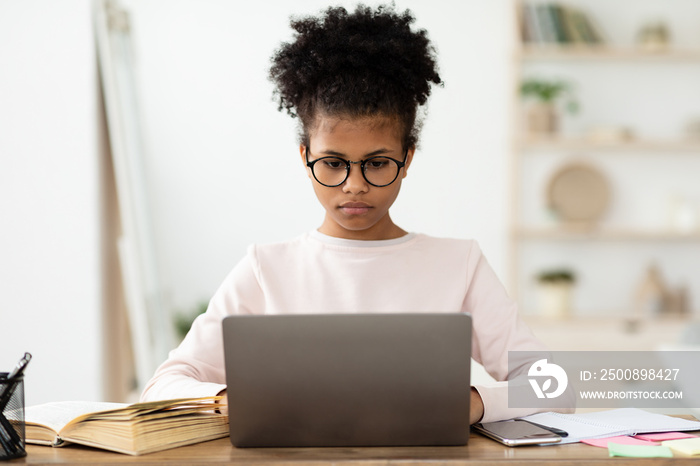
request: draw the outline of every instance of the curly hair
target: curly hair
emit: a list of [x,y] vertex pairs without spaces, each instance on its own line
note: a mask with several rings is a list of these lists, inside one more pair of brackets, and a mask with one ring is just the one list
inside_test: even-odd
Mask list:
[[276,87],[274,94],[279,103],[278,111],[286,110],[292,117],[299,117],[301,121],[300,143],[308,144],[309,130],[313,129],[319,115],[358,118],[379,115],[395,119],[400,125],[404,147],[413,147],[417,142],[420,124],[417,120],[417,109],[426,103],[431,91],[431,84],[443,85],[437,70],[435,51],[424,28],[413,32],[410,25],[416,20],[410,10],[398,14],[392,6],[379,6],[375,10],[360,3],[353,14],[342,7],[330,7],[318,17],[291,18],[291,27],[296,33],[292,42],[282,44],[273,56],[269,77]]

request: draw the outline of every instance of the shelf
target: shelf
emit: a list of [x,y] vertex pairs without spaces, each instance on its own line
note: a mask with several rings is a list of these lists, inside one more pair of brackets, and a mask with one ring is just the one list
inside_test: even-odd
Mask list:
[[536,150],[540,149],[578,151],[644,152],[659,152],[700,153],[700,140],[641,140],[637,139],[605,142],[591,140],[584,137],[548,137],[526,136],[518,139],[517,144],[523,150]]
[[700,241],[700,232],[685,233],[669,231],[636,230],[630,229],[587,229],[570,227],[572,228],[518,228],[513,232],[516,237],[521,239],[540,240],[589,241],[593,240],[602,241]]
[[[565,320],[556,320],[540,315],[522,315],[523,319],[537,337],[543,341],[550,349],[557,351],[590,351],[592,338],[595,340],[595,350],[600,351],[650,351],[677,345],[684,329],[693,322],[697,322],[697,313],[686,316],[663,316],[655,319],[631,320],[632,316],[624,317],[627,311],[619,309],[584,317],[574,316]],[[621,317],[610,317],[616,315]]]
[[670,49],[662,51],[646,51],[642,49],[631,47],[627,48],[604,46],[547,44],[549,45],[524,45],[516,54],[516,59],[527,62],[548,61],[594,61],[616,63],[622,62],[659,63],[666,62],[700,64],[700,49]]
[[660,325],[669,327],[684,326],[692,322],[700,322],[698,319],[699,313],[690,312],[686,315],[665,314],[654,317],[640,317],[628,314],[629,310],[623,309],[605,309],[589,315],[571,315],[564,318],[554,319],[552,317],[534,313],[523,314],[522,318],[528,325],[551,328],[555,329],[568,326],[576,327],[587,326],[599,328],[614,329],[621,328],[627,331],[631,321],[637,331],[640,328],[649,328],[653,329]]

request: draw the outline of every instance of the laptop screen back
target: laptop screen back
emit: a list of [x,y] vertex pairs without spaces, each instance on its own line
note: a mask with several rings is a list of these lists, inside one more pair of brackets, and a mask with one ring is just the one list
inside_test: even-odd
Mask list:
[[468,314],[367,314],[345,315],[230,316],[224,319],[223,326],[231,442],[238,447],[367,446],[443,445],[463,445],[467,443],[469,430],[471,319]]

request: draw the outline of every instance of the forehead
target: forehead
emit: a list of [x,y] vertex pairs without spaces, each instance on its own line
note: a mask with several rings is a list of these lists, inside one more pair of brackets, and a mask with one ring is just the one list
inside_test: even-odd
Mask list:
[[369,145],[378,145],[392,146],[401,144],[400,125],[397,119],[383,116],[362,117],[358,118],[330,116],[319,116],[309,134],[312,145],[324,144],[354,145],[358,146]]

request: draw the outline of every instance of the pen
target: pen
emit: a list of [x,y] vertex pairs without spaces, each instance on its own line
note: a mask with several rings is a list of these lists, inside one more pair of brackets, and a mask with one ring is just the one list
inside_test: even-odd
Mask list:
[[564,431],[564,430],[536,423],[522,418],[518,418],[517,420],[520,420],[536,426],[542,428],[558,435],[561,437],[568,437],[568,432]]
[[[10,423],[6,419],[3,414],[0,413],[0,447],[7,453],[11,455],[17,453],[17,449],[16,440],[12,438],[17,437],[16,433],[14,429]],[[15,434],[16,435],[12,435],[11,432]]]
[[27,365],[33,356],[29,352],[25,352],[24,356],[21,358],[13,370],[5,377],[9,380],[22,375]]
[[15,379],[22,376],[25,369],[32,357],[31,353],[25,352],[24,356],[20,360],[11,372],[5,377],[2,380],[6,381],[0,394],[0,412],[3,410],[14,390],[15,384],[12,383]]
[[32,357],[30,353],[26,352],[12,371],[7,376],[2,378],[3,382],[0,394],[0,444],[5,451],[10,454],[15,454],[22,445],[22,440],[4,415],[4,411],[14,392],[18,383],[17,379],[21,377],[25,369]]

